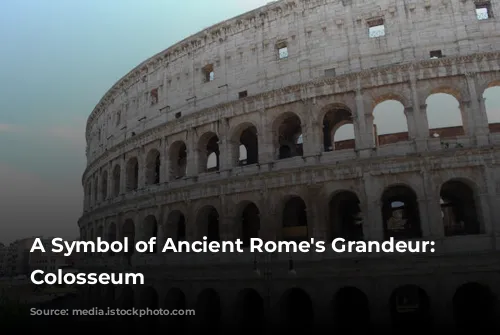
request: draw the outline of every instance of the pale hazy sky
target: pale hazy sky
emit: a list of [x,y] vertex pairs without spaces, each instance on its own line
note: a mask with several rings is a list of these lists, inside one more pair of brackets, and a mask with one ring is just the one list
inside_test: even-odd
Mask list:
[[[81,177],[85,167],[85,143],[84,134],[86,119],[103,94],[120,78],[140,62],[180,40],[213,24],[265,4],[267,0],[89,0],[81,1],[59,0],[2,0],[0,4],[0,235],[0,242],[9,242],[14,239],[35,235],[58,236],[65,238],[74,238],[78,236],[77,221],[82,212],[83,196]],[[490,104],[500,106],[500,94],[492,95]]]

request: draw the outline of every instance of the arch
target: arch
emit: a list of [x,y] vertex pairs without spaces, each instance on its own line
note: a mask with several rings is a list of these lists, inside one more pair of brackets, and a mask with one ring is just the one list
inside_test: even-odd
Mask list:
[[497,306],[497,300],[493,293],[488,286],[475,282],[469,282],[460,286],[456,291],[453,297],[453,313],[457,327],[466,333],[486,333],[486,330],[493,330],[495,322],[495,317]]
[[257,206],[252,202],[245,204],[241,213],[241,226],[242,232],[241,236],[243,244],[243,247],[249,247],[251,238],[259,238],[260,222],[260,212]]
[[113,196],[115,197],[119,196],[120,192],[120,183],[121,173],[121,169],[120,165],[115,165],[113,169]]
[[180,210],[175,210],[170,212],[167,218],[166,227],[167,227],[166,231],[168,236],[175,239],[175,241],[182,241],[186,240],[186,220],[184,215]]
[[264,302],[259,293],[255,290],[247,287],[239,292],[236,300],[235,313],[235,323],[237,326],[237,333],[256,334],[263,331],[264,327]]
[[207,236],[207,241],[220,241],[219,218],[219,214],[216,208],[209,205],[202,208],[198,211],[197,218],[197,226],[198,232],[200,237]]
[[[129,286],[125,286],[122,290],[119,302],[120,308],[128,310],[134,308],[135,304],[134,293],[133,289]],[[134,315],[123,315],[121,320],[123,323],[124,329],[128,329],[132,334],[135,329],[134,319]]]
[[[177,288],[170,288],[165,296],[164,307],[169,310],[186,310],[186,298],[184,293],[181,289]],[[169,334],[173,334],[178,335],[185,333],[186,325],[186,315],[173,315],[168,317],[167,322],[168,330]]]
[[332,302],[334,315],[334,326],[336,330],[343,334],[365,334],[369,332],[370,328],[370,311],[368,298],[364,292],[355,287],[347,286],[338,290],[334,297]]
[[127,242],[128,250],[129,255],[133,254],[135,249],[135,226],[134,222],[130,219],[126,219],[124,223],[122,229],[122,234],[124,239],[127,238]]
[[[158,226],[156,218],[154,215],[149,215],[144,218],[143,225],[144,232],[143,233],[144,238],[145,236],[145,241],[149,241],[151,238],[156,237],[157,239],[158,231]],[[150,253],[156,253],[157,249],[157,243],[153,245],[153,251]]]
[[136,190],[138,189],[139,165],[138,160],[136,157],[132,157],[127,161],[126,170],[126,186],[127,192]]
[[310,331],[313,324],[314,318],[313,305],[310,297],[305,291],[299,288],[291,288],[284,293],[280,300],[279,306],[280,312],[280,324],[283,331],[297,332],[305,332]]
[[441,186],[440,193],[440,204],[443,223],[446,236],[479,234],[483,231],[480,222],[476,205],[476,196],[473,188],[469,186],[466,182],[457,179],[453,179],[446,182]]
[[436,138],[456,138],[465,134],[464,127],[464,122],[467,118],[460,102],[460,95],[453,89],[441,88],[433,91],[426,99],[426,113],[430,136]]
[[[148,286],[141,291],[140,298],[140,304],[144,309],[148,308],[152,310],[157,310],[159,306],[158,294],[155,288],[151,286]],[[158,319],[159,319],[158,315],[148,315],[140,317],[141,325],[141,329],[146,333],[153,333],[157,330],[158,324]]]
[[210,288],[202,291],[198,296],[196,306],[196,310],[197,326],[206,331],[215,331],[219,330],[220,326],[221,316],[221,303],[219,295],[215,290]]
[[299,116],[292,112],[285,112],[279,116],[274,120],[272,128],[274,136],[274,142],[277,153],[278,159],[284,159],[297,156],[303,156],[302,122]]
[[257,127],[251,123],[247,122],[239,125],[235,130],[231,138],[232,147],[233,147],[232,153],[234,160],[238,166],[242,166],[256,164],[258,163],[259,148],[258,147],[258,136]]
[[391,144],[409,140],[408,118],[407,117],[404,104],[398,99],[388,99],[389,96],[384,96],[387,98],[379,101],[374,107],[372,112],[373,118],[373,130],[375,145],[379,146]]
[[179,179],[187,175],[187,149],[186,144],[182,141],[176,141],[170,145],[169,150],[169,179],[172,180]]
[[101,197],[103,201],[107,199],[108,195],[108,173],[107,171],[103,171],[103,172],[101,175]]
[[396,93],[390,92],[392,93],[387,93],[379,95],[375,98],[373,100],[372,108],[374,109],[376,106],[387,101],[392,101],[399,102],[402,106],[403,104],[403,108],[409,107],[411,105],[406,98],[402,95]]
[[297,196],[293,196],[288,198],[285,203],[283,209],[282,219],[283,235],[285,240],[290,240],[300,241],[308,239],[308,230],[307,207],[305,201],[301,197]]
[[88,238],[87,236],[88,241],[94,241],[94,229],[91,227],[88,232]]
[[146,169],[145,173],[146,185],[150,185],[159,184],[160,182],[161,160],[160,152],[156,149],[151,149],[148,153],[146,157]]
[[382,206],[382,215],[385,237],[387,239],[392,237],[396,239],[403,239],[420,238],[422,235],[420,218],[418,202],[416,194],[410,187],[403,185],[394,185],[387,188],[383,193],[381,198]]
[[337,237],[341,237],[351,241],[364,240],[363,229],[363,225],[364,219],[362,211],[361,212],[360,202],[356,194],[350,191],[341,191],[336,193],[332,196],[328,205],[329,209],[330,227],[332,240]]
[[201,136],[198,143],[199,157],[199,173],[208,172],[218,171],[220,167],[220,158],[219,141],[219,137],[213,132],[207,132]]
[[484,106],[489,127],[490,133],[500,132],[500,80],[496,80],[488,84],[482,95],[484,102]]
[[428,295],[423,289],[415,285],[405,285],[395,289],[390,296],[390,307],[393,326],[396,331],[406,331],[410,330],[420,332],[429,332],[432,322],[431,323],[430,301]]
[[327,152],[335,150],[352,149],[355,147],[353,122],[353,115],[351,110],[346,106],[342,104],[330,104],[322,109],[323,115],[322,127],[323,137],[323,150]]

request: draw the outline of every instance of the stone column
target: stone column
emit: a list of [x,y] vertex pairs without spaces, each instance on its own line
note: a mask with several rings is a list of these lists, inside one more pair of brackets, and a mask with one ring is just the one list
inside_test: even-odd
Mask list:
[[318,112],[316,107],[311,100],[307,100],[309,101],[304,102],[302,110],[302,115],[305,119],[305,123],[302,125],[303,145],[304,156],[314,156],[319,155],[322,151],[322,125],[318,122],[317,118]]
[[146,154],[145,149],[143,145],[139,150],[137,159],[138,161],[138,189],[143,189],[146,185],[146,158],[147,152]]
[[160,149],[161,150],[160,157],[161,161],[160,176],[160,183],[165,183],[169,181],[170,173],[169,174],[170,168],[169,146],[168,144],[167,137],[164,137],[163,139],[162,137]]
[[363,211],[364,216],[363,231],[366,240],[380,241],[384,240],[384,227],[382,219],[382,206],[381,202],[380,195],[374,192],[377,188],[371,176],[368,173],[364,173],[363,179],[366,197],[366,205]]
[[230,170],[233,166],[232,162],[231,147],[231,143],[228,137],[229,135],[229,127],[228,123],[226,119],[220,120],[219,133],[219,167],[220,171]]
[[361,84],[358,77],[358,87],[356,91],[355,101],[356,103],[356,117],[359,128],[359,134],[356,134],[355,142],[356,144],[356,149],[360,151],[361,157],[368,157],[372,148],[374,147],[373,115],[368,103],[366,102],[361,88]]
[[126,193],[126,186],[127,178],[126,173],[127,171],[126,166],[126,162],[125,155],[123,155],[120,159],[120,194],[122,194]]
[[423,152],[428,150],[429,128],[427,117],[427,106],[425,103],[421,103],[420,98],[418,94],[418,83],[416,75],[413,68],[410,71],[410,86],[412,97],[412,103],[413,107],[412,112],[412,118],[408,117],[408,121],[409,125],[408,127],[410,132],[410,119],[414,123],[415,135],[415,143],[417,152]]
[[108,175],[107,183],[106,188],[107,186],[107,199],[105,200],[113,198],[113,180],[114,182],[113,173],[113,163],[112,161],[108,163],[107,168],[107,177]]
[[187,156],[187,176],[192,177],[198,175],[198,152],[196,130],[193,128],[188,131]]
[[[424,192],[426,198],[419,202],[420,221],[422,228],[423,237],[440,238],[444,238],[445,234],[444,229],[441,211],[440,197],[439,193],[436,193],[436,188],[428,171],[423,171],[422,176]],[[428,235],[424,234],[427,230]]]
[[272,124],[268,119],[266,112],[264,108],[260,110],[260,124],[258,134],[259,162],[261,164],[266,164],[270,162],[274,161],[275,153],[274,138],[275,134],[273,133]]
[[484,107],[484,99],[478,96],[477,91],[477,81],[475,73],[466,73],[466,79],[469,93],[471,101],[471,108],[467,111],[468,115],[469,127],[474,127],[474,131],[473,133],[475,137],[476,145],[480,146],[484,146],[489,144],[489,137],[488,139],[489,131],[488,120],[485,108]]

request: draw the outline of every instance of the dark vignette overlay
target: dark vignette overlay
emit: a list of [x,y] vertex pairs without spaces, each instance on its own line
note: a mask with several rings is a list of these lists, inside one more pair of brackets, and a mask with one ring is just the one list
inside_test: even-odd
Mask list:
[[[498,194],[500,190],[497,168],[500,124],[489,120],[482,95],[489,87],[499,86],[497,45],[487,39],[498,24],[492,3],[486,0],[470,2],[453,0],[440,3],[439,12],[453,11],[454,19],[436,19],[434,3],[414,2],[377,11],[354,1],[325,1],[318,11],[312,1],[279,1],[190,38],[141,64],[110,90],[91,113],[86,131],[88,164],[82,178],[85,196],[84,212],[79,222],[81,240],[127,241],[130,252],[83,252],[72,254],[66,267],[53,267],[46,272],[83,273],[142,273],[145,284],[97,285],[35,285],[20,277],[2,282],[0,332],[26,334],[46,331],[192,334],[212,332],[238,334],[314,333],[353,334],[495,333],[499,331],[500,241]],[[258,253],[162,252],[157,248],[139,253],[131,248],[137,242],[170,236],[176,241],[193,241],[205,236],[209,242],[241,239],[245,249],[255,236],[267,241],[307,241],[313,238],[330,242],[339,235],[349,241],[420,241],[430,239],[434,250],[411,253],[268,252]],[[446,94],[456,101],[461,126],[443,127],[430,124],[426,98],[434,94]],[[400,132],[386,133],[374,114],[375,106],[390,100],[398,104],[405,125]],[[36,251],[16,253],[30,262],[12,260],[27,276],[38,267]],[[438,22],[440,32],[450,31],[451,40],[421,41],[426,36],[434,36]],[[316,13],[346,14],[319,25]],[[237,39],[246,34],[260,38],[233,50],[225,46],[245,44]],[[437,22],[420,21],[419,34],[411,30],[421,13]],[[350,125],[351,138],[337,139],[337,130]],[[298,27],[291,28],[290,17],[304,20]],[[346,39],[332,47],[332,38],[345,35]],[[181,89],[186,77],[190,83],[189,89]],[[269,26],[269,35],[259,32]],[[399,41],[395,52],[391,41]]]

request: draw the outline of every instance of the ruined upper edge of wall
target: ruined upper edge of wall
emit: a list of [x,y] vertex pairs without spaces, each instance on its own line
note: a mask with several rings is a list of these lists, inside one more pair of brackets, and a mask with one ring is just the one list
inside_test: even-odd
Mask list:
[[[161,68],[168,64],[173,64],[184,57],[202,50],[216,42],[216,49],[225,43],[227,37],[232,37],[250,30],[256,31],[267,24],[272,28],[270,22],[286,18],[292,14],[297,18],[306,16],[315,11],[325,11],[320,7],[329,7],[328,11],[334,16],[345,15],[350,19],[357,22],[365,22],[373,18],[381,17],[401,10],[405,12],[414,10],[420,7],[428,11],[435,10],[437,11],[447,7],[457,7],[467,5],[474,2],[474,0],[442,0],[438,1],[422,0],[368,0],[364,1],[354,0],[279,0],[238,16],[211,26],[175,44],[141,63],[122,78],[103,96],[88,118],[86,128],[86,138],[88,143],[91,136],[91,130],[94,124],[118,95],[138,81],[144,76]],[[275,39],[279,32],[270,31],[264,38]],[[457,27],[464,22],[453,22]],[[422,22],[429,18],[422,18]],[[334,19],[333,24],[337,24]],[[407,22],[398,22],[402,24]]]

